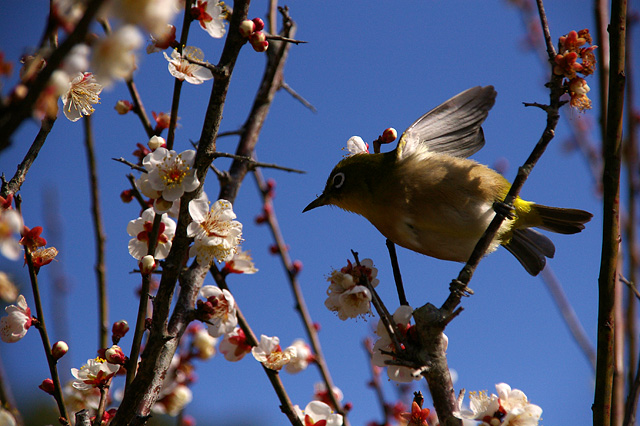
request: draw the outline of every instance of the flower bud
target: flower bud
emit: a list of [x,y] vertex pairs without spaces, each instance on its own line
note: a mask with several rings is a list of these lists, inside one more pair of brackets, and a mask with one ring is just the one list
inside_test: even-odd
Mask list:
[[121,200],[125,203],[128,203],[132,201],[134,196],[133,191],[131,190],[125,190],[121,192],[120,196]]
[[255,49],[256,45],[260,45],[262,42],[266,41],[266,35],[261,31],[255,31],[257,32],[252,33],[249,38],[250,43],[254,46],[254,50]]
[[388,143],[393,142],[397,137],[397,131],[393,128],[388,128],[383,132],[382,137],[381,143],[385,144]]
[[156,265],[156,263],[154,257],[150,255],[145,255],[141,260],[139,264],[140,270],[142,274],[150,274],[155,269]]
[[55,343],[54,344],[52,348],[52,355],[55,360],[59,359],[67,353],[69,349],[68,345],[63,341],[59,341]]
[[257,17],[252,20],[252,21],[255,25],[255,27],[254,31],[262,31],[264,28],[264,21],[260,18]]
[[261,53],[261,52],[265,52],[268,48],[269,44],[269,42],[265,40],[259,43],[252,43],[252,46],[255,51]]
[[119,100],[116,104],[114,108],[118,114],[122,115],[126,114],[132,110],[133,109],[133,105],[129,101],[125,100]]
[[148,145],[151,150],[151,151],[155,151],[157,148],[161,147],[166,144],[166,143],[165,139],[160,136],[153,135],[150,139],[148,143]]
[[300,260],[296,260],[293,262],[293,266],[292,268],[294,273],[297,274],[302,270],[303,266],[302,262]]
[[121,349],[118,345],[114,345],[105,351],[105,359],[109,362],[113,364],[123,365],[126,361],[126,357]]
[[52,379],[48,378],[44,380],[43,381],[38,387],[45,392],[51,395],[54,395],[54,385]]
[[112,332],[113,338],[117,338],[119,339],[125,336],[129,330],[129,326],[127,321],[125,320],[122,320],[115,322],[112,327]]
[[245,20],[240,23],[239,27],[239,31],[242,36],[246,38],[248,38],[255,30],[255,24],[253,21],[249,20]]

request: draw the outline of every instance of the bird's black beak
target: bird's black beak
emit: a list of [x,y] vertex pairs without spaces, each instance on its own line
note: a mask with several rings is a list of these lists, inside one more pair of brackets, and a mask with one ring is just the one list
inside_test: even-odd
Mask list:
[[326,198],[323,193],[321,195],[304,208],[303,213],[313,209],[327,204],[326,202]]

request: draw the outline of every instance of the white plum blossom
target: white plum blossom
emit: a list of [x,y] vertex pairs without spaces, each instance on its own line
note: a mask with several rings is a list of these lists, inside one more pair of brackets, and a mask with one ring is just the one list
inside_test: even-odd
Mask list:
[[293,374],[299,373],[307,368],[310,361],[314,359],[311,349],[307,343],[302,339],[297,339],[290,345],[296,349],[296,355],[291,360],[285,367],[285,369],[288,373]]
[[[129,222],[127,229],[128,234],[133,237],[128,243],[129,253],[136,259],[140,260],[148,254],[149,246],[149,239],[153,226],[155,215],[153,208],[149,208],[143,212],[139,218]],[[154,259],[165,259],[170,251],[176,227],[175,222],[164,213],[161,217],[161,222],[159,228],[156,249],[154,255]]]
[[323,402],[319,401],[311,401],[305,408],[303,412],[297,405],[293,406],[298,417],[303,424],[308,425],[320,424],[321,421],[325,421],[324,426],[341,426],[343,423],[343,416],[333,412],[330,406]]
[[79,390],[86,390],[105,385],[119,370],[120,366],[115,364],[110,363],[101,358],[96,358],[87,360],[87,363],[79,369],[75,368],[71,368],[71,372],[75,379],[71,386]]
[[265,335],[261,335],[259,344],[251,349],[252,354],[256,360],[262,363],[265,367],[276,371],[281,369],[293,359],[296,355],[296,348],[292,346],[288,347],[283,351],[279,344],[279,339],[277,336],[271,337]]
[[481,421],[480,426],[537,426],[543,410],[537,405],[529,403],[525,394],[521,391],[517,389],[512,390],[510,386],[505,383],[498,383],[496,387],[497,394],[488,395],[487,391],[475,392],[469,392],[469,407],[461,410],[460,415],[463,419],[476,420]]
[[9,275],[4,272],[0,271],[0,300],[7,302],[12,302],[16,300],[19,294],[17,287],[15,285],[10,278]]
[[209,211],[209,203],[204,200],[193,200],[189,204],[189,211],[193,221],[188,225],[187,235],[194,238],[194,244],[190,250],[189,257],[195,256],[200,265],[210,264],[215,259],[220,262],[231,260],[237,252],[237,248],[242,239],[242,224],[234,220],[236,216],[229,201],[220,199],[214,203]]
[[17,424],[15,418],[11,413],[11,412],[6,409],[2,407],[0,407],[0,425],[5,426],[16,426]]
[[200,27],[209,33],[210,36],[214,38],[222,38],[226,32],[224,21],[225,15],[224,10],[220,2],[216,0],[197,0],[192,9],[192,16],[199,21]]
[[17,260],[23,251],[18,241],[14,236],[22,231],[23,227],[23,221],[20,213],[12,209],[0,209],[0,253],[7,258],[11,260]]
[[148,172],[148,183],[153,190],[160,192],[163,199],[170,202],[177,200],[186,192],[194,191],[198,187],[200,183],[196,175],[193,166],[196,154],[194,150],[186,150],[179,154],[175,151],[160,147],[144,157],[142,164]]
[[[391,338],[384,324],[381,319],[377,324],[376,334],[380,337],[375,343],[372,350],[372,363],[379,367],[386,367],[389,378],[394,381],[402,383],[408,383],[415,380],[420,380],[422,377],[419,370],[415,370],[404,366],[386,364],[386,361],[392,361],[394,358],[390,355],[381,353],[381,351],[390,352],[395,352],[395,347]],[[413,308],[406,305],[401,305],[393,315],[393,319],[397,326],[399,332],[404,333],[408,330],[413,312]]]
[[251,351],[252,346],[248,344],[244,332],[241,328],[237,327],[232,331],[224,335],[224,337],[219,346],[219,350],[224,356],[227,361],[235,362],[240,360]]
[[96,79],[104,86],[110,85],[114,80],[122,78],[123,79],[129,78],[136,68],[136,55],[135,51],[143,45],[144,41],[142,36],[137,28],[132,25],[124,25],[109,35],[97,41],[93,48],[92,65]]
[[210,335],[217,338],[234,330],[237,324],[236,307],[234,298],[228,290],[223,290],[215,286],[203,286],[199,294],[207,300],[206,302],[198,301],[198,309],[207,314],[206,322],[208,327],[208,331]]
[[115,0],[108,3],[109,7],[108,12],[109,14],[119,18],[128,24],[139,25],[149,32],[153,35],[158,36],[162,35],[166,30],[167,26],[171,23],[174,17],[179,10],[177,0]]
[[62,68],[67,74],[72,75],[79,73],[85,73],[90,67],[89,57],[91,50],[88,45],[80,43],[74,46],[65,58],[63,62]]
[[242,251],[241,247],[237,246],[237,251],[230,260],[227,261],[223,269],[223,271],[227,273],[246,274],[254,274],[259,270],[254,266],[253,260],[249,251]]
[[173,50],[170,57],[163,51],[164,58],[169,62],[168,68],[171,75],[180,80],[185,80],[189,83],[197,85],[201,84],[205,81],[212,79],[213,76],[210,70],[199,65],[189,62],[188,58],[204,61],[204,55],[198,47],[188,46],[184,48],[182,55],[176,50]]
[[171,392],[167,393],[152,406],[152,411],[159,414],[166,414],[173,417],[178,416],[187,404],[191,402],[193,398],[192,392],[185,384],[178,384],[171,388]]
[[360,262],[360,266],[354,265],[348,260],[348,266],[342,268],[340,271],[334,270],[331,274],[328,279],[330,283],[327,293],[328,297],[325,302],[325,306],[330,310],[337,313],[339,318],[344,320],[372,313],[370,305],[372,295],[366,286],[361,284],[361,279],[366,276],[373,287],[377,286],[379,280],[376,279],[377,271],[371,259],[365,259]]
[[27,305],[26,301],[23,295],[19,295],[17,301],[17,305],[10,305],[5,308],[7,316],[0,318],[0,338],[7,343],[15,343],[24,337],[32,324],[31,310]]
[[349,156],[350,156],[362,153],[369,153],[368,148],[370,147],[363,140],[360,136],[352,136],[347,142],[347,148],[349,152]]
[[197,357],[204,360],[209,359],[214,356],[216,352],[215,347],[217,343],[218,339],[212,336],[208,332],[208,331],[201,328],[194,333],[192,343],[193,347],[198,350]]
[[95,78],[92,73],[78,73],[71,79],[68,91],[62,94],[61,99],[63,103],[63,110],[65,115],[70,121],[74,122],[85,116],[91,115],[95,111],[92,105],[99,103],[100,99],[99,95],[102,90],[102,86],[96,82]]

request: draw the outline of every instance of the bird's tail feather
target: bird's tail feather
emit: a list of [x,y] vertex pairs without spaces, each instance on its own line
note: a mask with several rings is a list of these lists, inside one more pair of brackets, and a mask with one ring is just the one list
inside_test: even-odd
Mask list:
[[521,228],[513,231],[511,239],[505,246],[508,251],[515,256],[517,260],[521,263],[528,273],[535,276],[545,267],[546,262],[546,258],[553,258],[555,251],[555,247],[550,239],[544,235],[530,228]]
[[590,221],[593,216],[591,213],[581,210],[575,209],[551,207],[539,204],[535,204],[533,208],[540,218],[542,223],[536,227],[550,231],[563,234],[574,234],[582,231],[585,227],[585,223]]

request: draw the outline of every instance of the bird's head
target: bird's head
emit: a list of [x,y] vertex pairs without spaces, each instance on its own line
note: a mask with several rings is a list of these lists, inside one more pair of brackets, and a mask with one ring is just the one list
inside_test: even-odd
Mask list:
[[370,204],[375,188],[376,183],[381,181],[380,171],[385,169],[381,167],[383,154],[373,154],[363,153],[350,156],[344,159],[337,164],[329,175],[323,192],[302,211],[305,212],[324,205],[334,205],[346,210],[360,214],[364,213]]

